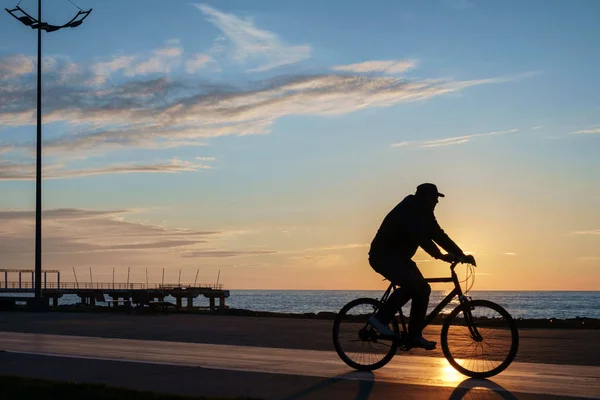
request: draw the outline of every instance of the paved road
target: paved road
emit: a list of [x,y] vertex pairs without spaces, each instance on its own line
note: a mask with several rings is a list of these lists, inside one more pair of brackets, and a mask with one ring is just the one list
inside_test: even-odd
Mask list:
[[[470,380],[455,371],[444,359],[416,356],[406,357],[398,356],[387,366],[372,373],[351,371],[332,351],[321,351],[189,343],[6,332],[0,332],[0,349],[5,351],[0,360],[0,372],[48,378],[94,381],[118,385],[188,394],[247,395],[271,399],[305,399],[330,398],[371,399],[396,397],[443,398],[546,398],[552,396],[600,399],[600,367],[526,363],[514,363],[504,372],[489,380]],[[169,376],[165,382],[159,382],[158,376]],[[155,378],[149,381],[148,374]]]

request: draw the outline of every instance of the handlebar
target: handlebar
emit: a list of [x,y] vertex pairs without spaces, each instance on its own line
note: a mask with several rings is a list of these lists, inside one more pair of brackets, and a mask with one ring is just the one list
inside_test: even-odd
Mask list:
[[457,259],[451,263],[450,269],[452,270],[456,269],[455,268],[459,263],[464,264],[469,264],[474,266],[475,267],[476,267],[476,263],[472,263],[465,261],[461,261]]

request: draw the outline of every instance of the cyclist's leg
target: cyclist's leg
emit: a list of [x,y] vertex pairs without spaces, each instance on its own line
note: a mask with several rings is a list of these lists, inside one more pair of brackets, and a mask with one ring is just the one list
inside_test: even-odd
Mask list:
[[429,296],[431,293],[431,287],[424,277],[414,261],[411,260],[404,265],[405,270],[411,271],[406,273],[411,276],[410,285],[413,293],[412,302],[410,309],[410,320],[408,326],[408,332],[411,337],[420,337],[423,331],[425,321],[425,317],[427,313],[427,307],[429,304]]
[[378,320],[385,325],[392,319],[396,312],[410,300],[413,295],[412,285],[409,283],[413,278],[411,270],[404,268],[408,260],[399,260],[395,258],[383,258],[381,259],[371,259],[369,260],[373,268],[391,282],[398,286],[398,287],[390,296],[385,304],[380,308],[376,314]]
[[417,344],[429,349],[436,344],[421,337],[422,333],[431,291],[431,287],[426,281],[414,261],[411,260],[402,267],[411,278],[409,282],[412,294],[412,301],[408,331],[410,337],[418,342]]

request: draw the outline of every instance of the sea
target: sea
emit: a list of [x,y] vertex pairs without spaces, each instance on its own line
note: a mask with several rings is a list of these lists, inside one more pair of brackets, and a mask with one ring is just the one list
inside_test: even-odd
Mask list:
[[[471,291],[467,294],[474,299],[486,299],[502,305],[514,318],[533,319],[557,318],[562,319],[579,317],[600,319],[600,291]],[[345,304],[354,299],[362,297],[379,298],[383,295],[383,290],[367,291],[325,291],[321,290],[299,291],[249,290],[231,291],[231,297],[225,300],[229,307],[259,311],[299,313],[338,312]],[[432,291],[429,304],[429,312],[447,295],[448,291]],[[459,303],[456,297],[451,303],[446,306],[442,313],[449,313]],[[407,314],[410,310],[410,301],[402,310]]]
[[[467,294],[474,299],[486,299],[497,303],[504,307],[514,318],[533,319],[544,319],[555,318],[559,319],[578,318],[591,318],[600,319],[600,291],[471,291]],[[354,290],[345,291],[337,290],[230,290],[230,297],[226,298],[225,304],[231,308],[282,313],[304,313],[337,312],[347,303],[352,300],[360,297],[381,298],[383,290],[358,291]],[[432,291],[429,304],[429,310],[433,309],[447,293],[446,291]],[[59,299],[59,305],[75,304],[81,302],[77,295],[66,295]],[[199,297],[194,300],[194,306],[208,306],[208,299]],[[449,313],[456,305],[459,300],[456,299],[441,312]],[[410,301],[403,309],[407,315],[410,309]],[[168,296],[166,301],[175,301]],[[108,304],[99,301],[100,306]]]

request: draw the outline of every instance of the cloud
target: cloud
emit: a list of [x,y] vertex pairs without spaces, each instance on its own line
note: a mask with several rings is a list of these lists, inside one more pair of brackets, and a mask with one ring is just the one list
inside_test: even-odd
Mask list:
[[[342,76],[329,74],[323,75],[300,76],[268,81],[253,89],[227,88],[206,90],[202,85],[190,85],[164,78],[133,81],[93,91],[83,87],[48,84],[45,94],[47,99],[44,119],[46,123],[61,122],[78,127],[78,135],[68,134],[48,140],[43,144],[50,154],[85,149],[94,152],[126,147],[157,148],[191,144],[204,145],[204,139],[228,135],[268,134],[275,119],[293,115],[339,115],[374,107],[387,107],[406,102],[412,102],[463,90],[467,87],[495,82],[494,79],[466,81],[443,81],[437,80],[409,81],[394,77]],[[35,105],[24,100],[26,90],[7,107],[0,106],[0,124],[24,125],[34,122]],[[31,150],[31,146],[22,145],[20,150]]]
[[304,265],[309,265],[312,267],[331,267],[337,264],[340,259],[340,255],[336,254],[319,254],[317,255],[307,255],[293,256],[288,258],[291,260],[298,260],[304,263]]
[[582,257],[578,257],[578,261],[585,262],[589,262],[600,261],[600,256],[584,256]]
[[[177,282],[177,272],[181,270],[193,280],[200,268],[199,282],[214,282],[215,268],[228,265],[227,260],[240,260],[239,264],[249,266],[247,260],[252,260],[253,264],[262,262],[260,255],[274,253],[274,251],[245,248],[235,239],[238,233],[225,230],[182,229],[145,222],[148,217],[156,214],[156,209],[94,209],[63,208],[43,210],[43,267],[47,270],[55,269],[61,271],[61,282],[73,281],[72,269],[85,269],[85,277],[79,277],[79,282],[86,281],[88,268],[93,269],[94,282],[111,282],[112,271],[116,269],[116,281],[124,282],[131,266],[131,282],[143,282],[145,267],[150,271],[150,281],[161,282],[161,270],[166,270],[165,282]],[[34,263],[35,210],[0,209],[0,253],[2,257],[2,268],[12,269],[32,267]],[[168,215],[163,214],[160,219],[167,219]],[[233,242],[237,243],[234,249],[230,248]],[[203,261],[198,264],[199,257]]]
[[0,59],[0,80],[9,79],[19,77],[23,75],[29,74],[34,72],[34,68],[36,65],[34,58],[23,55],[15,55],[1,58]]
[[505,255],[511,256],[515,256],[518,254],[511,252],[506,252]]
[[348,244],[331,245],[318,247],[306,248],[301,250],[287,251],[287,253],[304,253],[315,252],[344,250],[362,248],[368,247],[370,245],[367,243],[352,243]]
[[595,129],[590,129],[575,131],[570,134],[596,134],[600,133],[600,128],[593,128]]
[[[159,226],[124,220],[125,216],[133,214],[135,210],[96,210],[74,209],[50,209],[43,212],[44,240],[44,254],[77,254],[95,252],[110,252],[118,250],[159,252],[163,249],[179,248],[206,243],[208,237],[216,233],[187,230],[167,229]],[[33,253],[31,230],[35,220],[35,212],[27,210],[0,210],[0,249],[7,264],[21,255]]]
[[518,131],[518,129],[512,129],[510,130],[502,131],[498,131],[460,136],[442,139],[424,141],[412,142],[405,141],[392,144],[391,147],[402,147],[412,145],[422,148],[427,148],[445,146],[461,144],[466,143],[470,141],[474,138],[489,136],[501,135],[509,133],[513,133]]
[[[205,4],[193,4],[207,16],[209,21],[219,28],[231,45],[230,56],[233,61],[243,65],[250,61],[258,61],[259,66],[248,69],[248,72],[264,72],[285,65],[296,63],[310,58],[312,51],[311,47],[307,45],[291,46],[283,42],[276,34],[259,28],[248,18],[244,19],[235,15],[222,12]],[[218,47],[219,51],[225,50],[223,40],[219,40]]]
[[94,74],[94,76],[89,79],[88,82],[96,84],[102,84],[106,81],[109,76],[115,72],[123,70],[129,70],[133,64],[137,56],[129,55],[121,55],[113,57],[110,61],[99,62],[91,66],[91,69]]
[[210,250],[201,250],[199,251],[194,251],[183,253],[181,257],[192,258],[215,257],[220,258],[237,257],[250,256],[263,255],[274,254],[278,252],[271,250]]
[[190,57],[185,63],[185,69],[187,73],[194,73],[201,69],[205,68],[212,64],[216,64],[216,60],[210,56],[206,54],[201,53],[199,54],[195,54]]
[[[368,108],[387,107],[462,91],[472,86],[504,82],[513,78],[507,77],[462,81],[434,79],[424,80],[409,80],[394,76],[371,76],[352,73],[286,76],[236,86],[206,82],[194,77],[172,79],[165,76],[132,78],[131,73],[162,69],[162,61],[153,64],[152,57],[162,57],[168,69],[171,62],[182,63],[179,40],[172,40],[150,53],[150,57],[119,55],[109,61],[97,63],[88,68],[74,64],[63,58],[54,58],[52,70],[44,84],[44,123],[49,124],[61,124],[65,133],[44,140],[45,155],[62,159],[75,153],[82,156],[102,155],[107,151],[131,148],[160,149],[187,146],[204,146],[209,139],[222,136],[236,136],[269,134],[276,119],[288,116],[311,115],[324,116],[345,114]],[[36,89],[34,75],[0,79],[0,126],[6,127],[31,125],[35,123],[36,110],[34,101]],[[16,142],[0,144],[0,152],[27,152],[32,155],[33,143]],[[380,61],[360,63],[362,70],[376,67],[392,70],[401,68],[400,61],[384,65]],[[0,169],[11,176],[27,166],[3,164]],[[107,79],[118,70],[124,76],[117,82],[109,83]],[[72,172],[76,175],[105,173],[105,170]],[[60,82],[65,76],[65,71],[70,71],[69,85]],[[114,168],[113,172],[134,172],[129,169]],[[66,175],[64,166],[56,165],[57,170]],[[455,140],[465,142],[476,135]],[[211,9],[223,18],[230,22],[227,16]],[[421,145],[432,146],[437,144],[433,141]],[[167,166],[158,166],[164,171]],[[272,38],[267,31],[266,38]]]
[[14,150],[14,146],[6,145],[0,145],[0,154],[7,152],[10,152]]
[[[161,57],[167,58],[180,57],[183,53],[183,48],[179,46],[173,45],[172,46],[168,46],[155,50],[154,53],[156,56]],[[177,42],[173,44],[178,44],[178,42]]]
[[[112,174],[147,173],[164,173],[195,172],[205,169],[211,169],[208,165],[176,159],[172,159],[169,163],[143,164],[141,165],[131,164],[114,164],[99,168],[73,169],[66,169],[63,164],[46,165],[42,172],[44,179],[65,179],[86,176]],[[35,164],[24,164],[5,162],[0,162],[0,181],[5,180],[31,180],[35,179]]]
[[570,234],[574,235],[600,235],[600,229],[595,229],[593,230],[585,230],[575,231]]
[[146,54],[141,53],[132,55],[115,55],[108,61],[101,61],[93,64],[88,68],[92,75],[87,77],[86,81],[88,84],[103,85],[115,72],[122,72],[123,75],[130,77],[157,73],[162,74],[169,73],[180,65],[183,52],[183,48],[179,44],[179,40],[170,40],[164,46]]
[[[91,218],[106,217],[117,217],[123,214],[132,213],[132,210],[92,210],[68,208],[63,208],[57,209],[44,210],[44,217],[55,220],[64,219],[70,219],[75,220]],[[7,222],[5,221],[18,220],[33,219],[35,215],[34,211],[24,210],[0,210],[0,221]]]
[[357,73],[380,72],[388,74],[400,74],[416,67],[417,63],[415,60],[397,61],[387,60],[389,61],[368,61],[354,64],[337,66],[331,68],[336,71],[340,71]]

